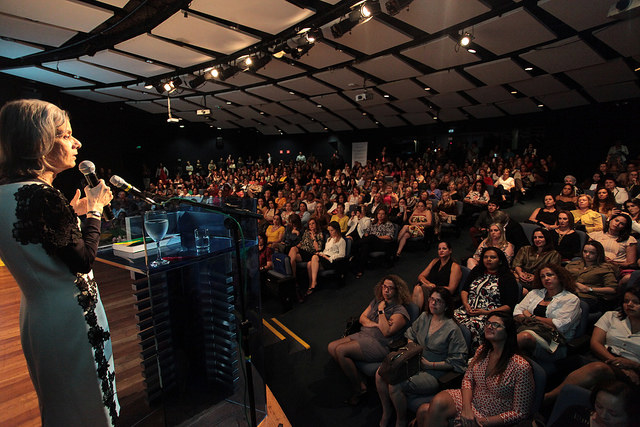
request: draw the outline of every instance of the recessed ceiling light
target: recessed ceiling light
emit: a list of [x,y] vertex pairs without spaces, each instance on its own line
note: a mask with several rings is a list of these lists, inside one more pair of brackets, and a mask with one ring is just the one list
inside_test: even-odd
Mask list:
[[260,115],[264,115],[265,113],[262,111],[259,112]]
[[478,52],[475,50],[475,49],[471,48],[467,50],[469,53],[474,54]]
[[362,115],[365,116],[368,114],[365,112],[363,112]]
[[153,64],[153,61],[149,59],[148,59],[144,62],[151,64]]
[[146,90],[147,89],[153,89],[154,86],[152,84],[148,84],[144,86]]
[[439,118],[437,116],[433,116],[433,119],[436,120]]
[[231,105],[232,103],[229,101],[226,102],[227,105]]
[[322,108],[322,105],[320,104],[315,105],[319,108]]
[[184,125],[180,125],[180,128],[184,128],[186,126]]
[[294,95],[295,93],[293,91],[289,91],[289,94]]
[[514,90],[514,91],[509,92],[512,94],[517,94],[518,92]]
[[424,89],[425,91],[429,91],[432,89],[429,87],[425,87]]
[[528,71],[532,71],[533,69],[533,67],[527,67],[523,70]]
[[545,107],[543,106],[545,105],[541,104],[536,105],[540,108]]
[[221,127],[217,127],[217,130],[222,130],[222,128]]
[[391,96],[387,94],[384,94],[383,96],[384,98],[388,98]]

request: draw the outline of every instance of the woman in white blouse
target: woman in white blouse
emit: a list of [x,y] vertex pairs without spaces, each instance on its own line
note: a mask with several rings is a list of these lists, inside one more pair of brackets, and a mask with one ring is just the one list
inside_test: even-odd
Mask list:
[[329,237],[326,242],[324,250],[320,251],[313,255],[307,266],[307,270],[309,277],[309,288],[307,291],[307,296],[311,295],[316,290],[317,284],[317,277],[319,270],[329,268],[335,260],[346,257],[346,243],[342,236],[340,229],[340,225],[335,221],[333,221],[328,224]]
[[534,281],[536,289],[531,290],[520,303],[514,307],[514,318],[521,326],[517,337],[519,348],[523,351],[532,353],[535,358],[556,359],[566,356],[566,346],[560,344],[562,340],[552,339],[553,334],[548,331],[556,331],[567,340],[574,338],[580,319],[581,311],[579,298],[573,293],[574,285],[571,275],[562,267],[556,264],[545,264],[537,271]]
[[634,286],[625,292],[621,311],[607,311],[595,325],[590,344],[592,354],[601,360],[586,365],[570,373],[563,383],[545,395],[545,401],[551,401],[557,398],[564,384],[573,384],[586,388],[590,388],[602,381],[609,382],[617,379],[640,386],[640,286]]

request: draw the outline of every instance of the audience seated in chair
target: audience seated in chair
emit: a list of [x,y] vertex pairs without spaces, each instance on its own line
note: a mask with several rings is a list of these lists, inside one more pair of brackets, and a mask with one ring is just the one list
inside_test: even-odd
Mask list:
[[472,333],[472,351],[476,350],[482,339],[482,331],[490,313],[500,311],[511,313],[518,300],[517,283],[512,273],[505,255],[501,250],[494,247],[488,247],[483,249],[480,255],[482,262],[472,270],[466,282],[461,289],[462,307],[455,310],[454,315],[456,322],[465,325]]
[[433,214],[431,210],[427,209],[425,201],[419,200],[408,221],[409,223],[403,226],[398,235],[398,247],[396,256],[399,257],[405,245],[410,238],[425,238],[426,229],[433,226],[434,222]]
[[584,246],[581,259],[572,261],[565,266],[566,270],[570,273],[575,281],[576,292],[579,298],[587,302],[590,312],[595,313],[613,309],[618,297],[618,282],[616,279],[615,270],[613,266],[605,261],[605,255],[603,246],[600,242],[593,240],[589,240]]
[[490,247],[494,247],[500,249],[506,257],[508,263],[510,264],[514,254],[514,248],[513,244],[507,241],[505,234],[504,227],[499,223],[492,223],[488,229],[489,236],[483,240],[476,250],[472,257],[467,260],[467,267],[472,269],[480,263],[481,257],[480,255],[485,248]]
[[452,318],[453,312],[453,303],[452,296],[446,288],[436,287],[432,291],[428,301],[427,310],[404,332],[407,339],[424,347],[420,364],[420,371],[406,380],[397,384],[388,384],[377,372],[375,379],[376,385],[383,409],[380,425],[387,426],[395,408],[396,418],[396,426],[406,426],[407,395],[428,395],[435,394],[439,388],[438,378],[450,371],[461,373],[465,371],[468,354],[467,346],[460,329]]
[[534,287],[514,309],[514,317],[518,325],[518,344],[521,351],[531,354],[536,360],[557,360],[566,356],[566,341],[570,340],[575,336],[581,315],[580,300],[573,292],[575,288],[571,276],[564,268],[557,264],[544,264],[535,272]]
[[318,273],[320,269],[327,269],[337,260],[346,257],[346,243],[340,232],[340,225],[333,220],[328,226],[329,235],[322,251],[316,253],[312,255],[311,259],[307,265],[307,271],[309,278],[309,287],[306,294],[308,297],[316,290],[317,284]]
[[473,426],[515,424],[530,417],[534,398],[534,381],[531,365],[522,357],[517,354],[516,326],[510,313],[502,312],[495,312],[490,314],[484,330],[484,344],[479,348],[470,362],[464,377],[461,390],[445,390],[437,394],[431,402],[420,407],[417,414],[417,427],[446,427],[451,419],[463,425]]
[[635,386],[640,386],[640,286],[635,286],[624,293],[622,303],[622,308],[617,311],[608,311],[596,323],[591,339],[591,352],[599,361],[590,363],[570,373],[560,385],[545,395],[545,400],[552,401],[557,398],[563,386],[567,384],[572,384],[587,388],[591,388],[600,381],[612,381],[616,379],[624,381]]
[[369,254],[374,251],[383,251],[387,254],[387,258],[391,258],[395,244],[394,238],[395,230],[394,224],[387,220],[387,212],[383,207],[376,210],[376,219],[365,233],[364,237],[360,240],[358,251],[355,257],[356,271],[356,278],[362,277],[368,260]]
[[544,228],[540,227],[535,230],[532,234],[532,238],[533,244],[530,246],[526,246],[520,249],[513,260],[512,267],[514,268],[515,276],[525,289],[532,289],[534,278],[534,274],[540,266],[548,264],[555,264],[560,265],[561,261],[561,255],[553,248],[553,244],[550,232]]
[[361,331],[328,343],[328,351],[331,357],[337,362],[349,381],[351,389],[351,395],[346,402],[353,405],[359,404],[367,389],[366,384],[356,368],[354,361],[381,362],[389,351],[388,344],[403,335],[409,320],[409,315],[404,305],[410,303],[410,295],[406,284],[398,275],[386,275],[374,287],[374,298],[360,316]]
[[438,286],[444,287],[449,291],[451,295],[457,295],[462,273],[459,264],[453,260],[451,244],[445,241],[440,241],[437,247],[437,258],[434,258],[420,274],[418,277],[418,282],[414,287],[412,293],[412,301],[425,312],[428,308],[427,303],[431,291]]

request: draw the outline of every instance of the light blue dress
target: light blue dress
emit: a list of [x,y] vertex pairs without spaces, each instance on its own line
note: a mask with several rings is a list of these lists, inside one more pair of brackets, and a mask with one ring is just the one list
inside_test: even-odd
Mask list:
[[[109,426],[114,424],[119,412],[112,350],[107,319],[92,272],[86,274],[72,273],[69,266],[55,254],[55,249],[70,243],[79,243],[82,238],[77,225],[77,218],[61,193],[39,181],[28,181],[0,186],[0,256],[17,282],[22,292],[20,315],[21,342],[31,378],[38,396],[43,426]],[[95,233],[98,226],[92,224]]]

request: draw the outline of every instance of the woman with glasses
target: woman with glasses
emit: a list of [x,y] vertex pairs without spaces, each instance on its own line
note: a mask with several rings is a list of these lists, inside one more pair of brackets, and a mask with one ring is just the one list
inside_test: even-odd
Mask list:
[[622,306],[620,310],[607,312],[596,322],[590,342],[591,353],[600,360],[590,363],[570,373],[563,383],[545,395],[545,401],[552,401],[556,399],[564,385],[571,384],[589,388],[600,382],[610,382],[616,379],[636,386],[640,385],[640,287],[634,286],[624,293]]
[[518,349],[515,324],[510,314],[503,312],[491,312],[484,328],[484,342],[470,362],[462,383],[462,389],[443,391],[437,394],[431,402],[420,407],[417,414],[417,426],[440,427],[448,426],[450,420],[455,420],[454,424],[469,427],[503,425],[514,425],[530,416],[530,409],[533,403],[535,386],[531,366],[525,359],[517,354]]
[[355,365],[354,361],[381,362],[389,352],[388,345],[396,339],[401,337],[409,320],[409,315],[404,305],[411,302],[409,291],[405,282],[398,275],[387,275],[378,282],[374,289],[374,298],[360,316],[359,321],[362,326],[361,331],[328,343],[328,351],[331,356],[338,364],[348,379],[352,389],[352,395],[347,399],[347,403],[354,406],[359,404],[367,389],[366,384]]
[[518,342],[519,348],[523,351],[531,353],[537,359],[543,358],[549,360],[554,360],[562,358],[566,355],[566,347],[564,343],[574,337],[580,320],[581,311],[579,298],[574,294],[575,286],[571,275],[562,267],[556,264],[546,264],[541,266],[535,275],[534,287],[514,309],[514,317],[519,325]]
[[408,395],[433,395],[439,388],[438,379],[448,371],[454,371],[460,373],[465,371],[468,351],[464,338],[460,329],[452,318],[453,312],[453,303],[452,296],[446,288],[436,286],[428,300],[428,308],[413,323],[405,333],[407,339],[424,347],[419,372],[406,380],[394,385],[386,383],[377,372],[375,377],[376,385],[383,409],[380,425],[387,426],[395,408],[396,416],[396,426],[405,426],[407,422],[406,418],[407,400]]

